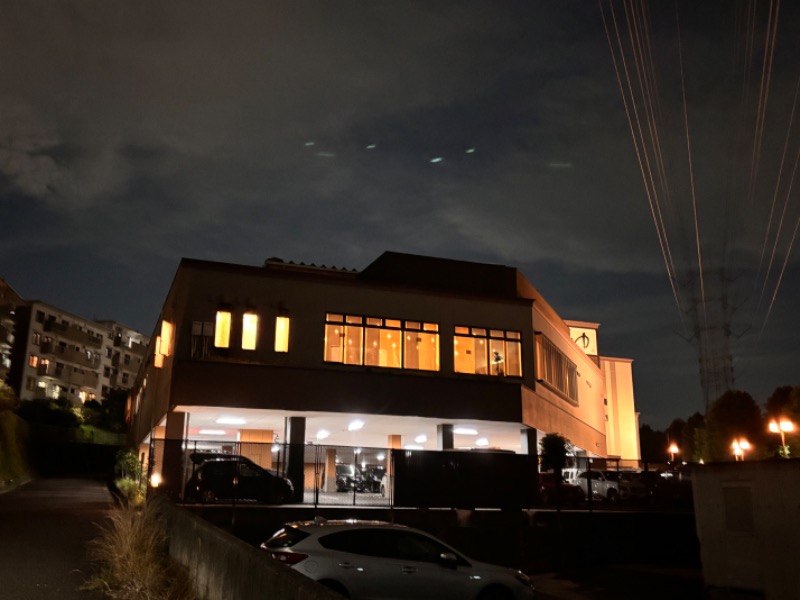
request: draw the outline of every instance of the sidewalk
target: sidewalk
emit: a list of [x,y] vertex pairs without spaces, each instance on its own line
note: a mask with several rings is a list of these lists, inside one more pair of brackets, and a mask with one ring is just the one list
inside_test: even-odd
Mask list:
[[32,481],[0,495],[0,600],[100,600],[102,594],[85,592],[78,589],[90,573],[85,544],[96,535],[97,527],[112,504],[111,494],[102,482],[82,479],[44,479]]

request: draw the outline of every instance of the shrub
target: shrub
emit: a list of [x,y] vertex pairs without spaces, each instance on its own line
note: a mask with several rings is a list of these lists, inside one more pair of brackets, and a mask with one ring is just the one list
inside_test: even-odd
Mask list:
[[98,567],[98,572],[85,583],[83,588],[89,590],[100,590],[110,597],[121,600],[194,600],[195,596],[185,571],[169,558],[164,528],[159,514],[152,503],[147,503],[140,509],[129,506],[113,509],[110,513],[107,521],[101,528],[101,536],[89,542],[89,557]]

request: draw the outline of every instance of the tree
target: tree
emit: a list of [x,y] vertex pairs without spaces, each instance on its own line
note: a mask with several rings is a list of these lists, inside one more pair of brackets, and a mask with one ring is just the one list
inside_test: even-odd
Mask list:
[[705,417],[700,413],[696,411],[687,421],[683,429],[679,445],[680,445],[682,458],[688,462],[698,462],[702,459],[707,458],[705,439]]
[[792,386],[787,385],[785,386],[781,386],[775,389],[765,403],[766,414],[767,418],[777,418],[783,416],[789,402],[790,395],[792,391]]
[[557,433],[549,433],[544,436],[540,442],[540,447],[541,465],[543,469],[554,471],[557,487],[562,483],[562,471],[566,467],[568,454],[571,444],[568,439]]
[[763,453],[764,429],[764,423],[760,409],[750,394],[743,391],[729,390],[712,403],[706,415],[706,428],[709,458],[713,461],[731,460],[733,456],[731,447],[733,440],[742,438],[746,439],[757,453],[759,448]]
[[649,425],[645,424],[640,427],[640,448],[642,460],[648,463],[660,463],[667,461],[667,437],[665,433],[658,430],[653,430]]

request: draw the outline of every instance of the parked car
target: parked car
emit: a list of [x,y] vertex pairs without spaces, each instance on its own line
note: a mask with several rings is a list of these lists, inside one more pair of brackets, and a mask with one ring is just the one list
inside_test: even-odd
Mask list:
[[336,464],[336,488],[337,492],[353,491],[362,492],[365,490],[364,480],[361,472],[357,466],[350,464]]
[[248,459],[231,455],[223,458],[211,458],[200,463],[186,484],[184,490],[184,498],[189,501],[213,502],[219,499],[251,500],[275,504],[279,504],[289,501],[294,493],[291,481],[281,476],[275,471],[262,468]]
[[492,600],[529,600],[535,596],[529,577],[518,571],[469,559],[441,541],[421,531],[400,525],[377,521],[323,521],[288,523],[260,546],[275,560],[285,564],[302,574],[352,599],[462,600],[467,599]]
[[363,470],[364,490],[368,492],[379,492],[382,479],[384,477],[386,470],[384,466],[371,466]]
[[588,499],[589,491],[589,481],[591,480],[592,497],[607,500],[611,502],[615,502],[620,498],[619,481],[619,473],[615,471],[590,470],[579,473],[576,479],[576,483],[581,490],[584,498]]
[[539,473],[539,486],[540,498],[543,504],[548,505],[555,505],[557,501],[557,493],[560,489],[560,500],[562,504],[573,504],[581,502],[585,499],[582,489],[578,486],[562,480],[560,486],[556,486],[555,474],[550,472]]

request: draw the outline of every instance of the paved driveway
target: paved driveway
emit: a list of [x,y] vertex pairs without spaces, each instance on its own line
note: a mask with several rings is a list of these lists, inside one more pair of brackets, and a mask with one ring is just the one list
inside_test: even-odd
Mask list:
[[104,484],[97,481],[78,479],[43,479],[34,481],[0,496],[0,600],[37,600],[41,599],[90,600],[101,598],[101,594],[84,592],[77,589],[88,577],[89,567],[86,557],[86,542],[97,535],[97,523],[101,522],[112,501],[110,494]]

